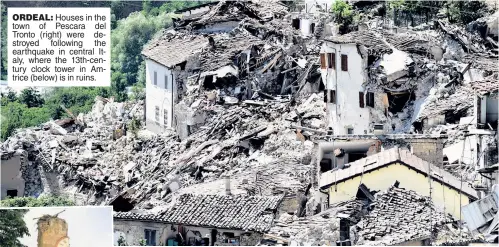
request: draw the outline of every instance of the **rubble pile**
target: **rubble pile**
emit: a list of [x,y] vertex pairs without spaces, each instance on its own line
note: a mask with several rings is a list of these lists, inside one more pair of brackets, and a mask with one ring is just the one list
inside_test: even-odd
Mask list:
[[[86,125],[82,132],[72,126],[65,128],[51,122],[47,123],[44,128],[33,128],[18,132],[2,144],[2,150],[10,150],[23,147],[33,156],[32,165],[42,164],[47,173],[56,172],[60,179],[60,187],[65,190],[89,195],[89,204],[102,204],[132,187],[135,192],[132,196],[136,202],[146,201],[145,206],[150,205],[149,198],[156,198],[159,205],[169,192],[166,188],[169,180],[177,179],[184,188],[197,183],[207,183],[218,180],[222,175],[229,175],[240,182],[244,179],[249,181],[244,187],[250,187],[255,184],[255,174],[260,171],[260,179],[271,178],[272,184],[266,184],[262,194],[276,194],[301,188],[310,174],[313,142],[297,140],[296,133],[290,129],[291,122],[301,119],[304,126],[315,127],[325,126],[322,121],[323,101],[320,96],[314,94],[294,110],[288,100],[272,101],[256,100],[243,102],[238,105],[207,105],[203,110],[209,117],[204,126],[183,141],[170,134],[149,137],[145,131],[138,131],[135,135],[129,128],[131,119],[125,116],[132,113],[140,117],[141,111],[131,112],[135,109],[143,109],[140,102],[131,107],[122,103],[108,102],[97,99],[92,111],[84,116],[80,116]],[[116,129],[127,131],[123,137],[116,137]],[[198,170],[202,170],[202,179],[198,179],[194,174]]]
[[307,245],[317,246],[318,245],[335,245],[340,239],[340,219],[345,219],[350,217],[353,221],[358,220],[362,210],[362,202],[357,200],[348,200],[350,201],[342,202],[332,206],[327,210],[316,215],[304,218],[300,218],[295,215],[284,214],[276,221],[275,225],[266,236],[268,240],[286,240],[290,245],[297,244],[298,246]]
[[434,206],[430,198],[419,196],[416,192],[392,187],[386,191],[375,195],[376,203],[373,210],[368,213],[357,225],[359,238],[357,244],[366,245],[391,245],[407,241],[429,237],[432,231],[436,231],[436,227],[453,222]]

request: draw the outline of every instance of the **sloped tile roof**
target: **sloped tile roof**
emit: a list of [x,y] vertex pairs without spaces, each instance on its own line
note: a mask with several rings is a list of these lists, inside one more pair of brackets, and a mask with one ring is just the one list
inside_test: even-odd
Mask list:
[[483,79],[484,80],[470,82],[469,85],[473,91],[477,94],[481,95],[485,95],[493,93],[497,93],[499,90],[499,84],[496,79],[492,76],[488,77]]
[[267,232],[272,225],[276,211],[283,197],[281,196],[266,196],[228,195],[205,195],[181,194],[172,207],[162,214],[155,215],[149,214],[142,214],[127,212],[117,212],[113,215],[115,219],[121,219],[145,221],[150,221],[197,226],[206,227],[212,227],[228,229],[236,229],[246,231]]
[[164,34],[153,40],[142,50],[142,55],[154,61],[167,67],[172,67],[186,61],[191,56],[201,51],[208,43],[208,39],[202,36],[178,35],[173,35],[165,32]]
[[323,40],[334,43],[339,44],[357,44],[362,45],[366,47],[369,54],[376,55],[381,55],[386,53],[389,54],[393,52],[387,42],[377,34],[371,31],[355,31],[344,35],[332,36],[328,37]]
[[[431,167],[431,177],[459,191],[461,184],[460,179],[447,172],[412,154],[408,150],[396,148],[389,149],[345,165],[345,169],[333,170],[321,174],[320,181],[320,187],[324,188],[336,183],[341,182],[347,179],[358,176],[391,164],[398,162],[426,175],[428,174],[428,168]],[[462,192],[477,199],[477,192],[466,183],[462,182]]]
[[414,240],[422,240],[430,236],[430,230],[449,222],[451,220],[445,217],[445,214],[434,207],[433,203],[429,197],[422,196],[413,191],[397,188],[392,186],[387,191],[376,194],[375,205],[374,209],[359,222],[356,226],[360,229],[358,233],[361,238],[357,244],[362,245],[393,245]]

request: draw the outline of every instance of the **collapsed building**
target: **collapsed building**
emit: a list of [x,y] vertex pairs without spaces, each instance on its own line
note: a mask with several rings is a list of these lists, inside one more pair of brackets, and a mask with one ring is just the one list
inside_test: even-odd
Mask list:
[[[173,29],[164,31],[144,49],[143,54],[146,60],[146,116],[148,128],[158,133],[174,128],[182,139],[196,131],[196,126],[203,123],[205,116],[198,115],[196,110],[199,106],[199,96],[203,95],[211,101],[223,101],[234,104],[242,100],[253,99],[255,92],[258,96],[272,99],[272,94],[282,94],[303,89],[308,79],[317,78],[312,81],[318,89],[317,76],[312,76],[314,65],[313,54],[309,54],[300,42],[296,31],[277,20],[287,13],[286,7],[276,2],[266,2],[258,3],[250,2],[222,1],[205,11],[176,20]],[[299,54],[303,54],[295,58]]]
[[442,245],[467,244],[481,241],[467,233],[459,233],[459,227],[457,227],[457,220],[451,217],[434,205],[433,200],[414,191],[399,187],[398,182],[382,191],[374,192],[362,183],[356,189],[356,194],[350,199],[332,204],[327,210],[315,215],[301,218],[297,218],[292,215],[283,215],[277,220],[275,225],[264,237],[263,243],[267,245],[334,245],[341,246],[364,245],[380,246],[401,245]]

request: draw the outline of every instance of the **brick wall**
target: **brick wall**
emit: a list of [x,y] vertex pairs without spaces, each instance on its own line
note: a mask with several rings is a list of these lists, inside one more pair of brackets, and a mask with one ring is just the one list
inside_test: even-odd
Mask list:
[[412,139],[407,141],[411,148],[412,153],[416,156],[426,161],[439,166],[443,163],[443,143],[442,139]]
[[392,148],[396,146],[400,148],[406,148],[410,150],[414,155],[426,161],[439,166],[443,163],[443,139],[431,138],[416,138],[414,139],[409,139],[387,140],[382,141],[382,145],[385,150]]

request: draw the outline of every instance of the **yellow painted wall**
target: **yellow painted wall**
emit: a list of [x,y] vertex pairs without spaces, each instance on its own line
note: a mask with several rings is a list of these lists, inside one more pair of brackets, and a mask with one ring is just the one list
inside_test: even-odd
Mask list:
[[[417,172],[402,164],[396,163],[362,175],[362,182],[371,190],[377,190],[384,191],[390,187],[397,179],[400,183],[399,188],[403,188],[414,191],[424,196],[429,196],[429,187],[428,178],[422,174]],[[450,188],[432,179],[431,183],[432,187],[432,198],[438,207],[445,207],[445,211],[451,214],[455,217],[459,218],[460,211],[460,207],[469,204],[469,199],[467,195],[462,194],[460,206],[459,201],[460,197],[458,191]],[[330,204],[350,199],[356,195],[359,186],[361,182],[361,175],[337,184],[337,186],[333,185],[329,188],[330,196]]]

